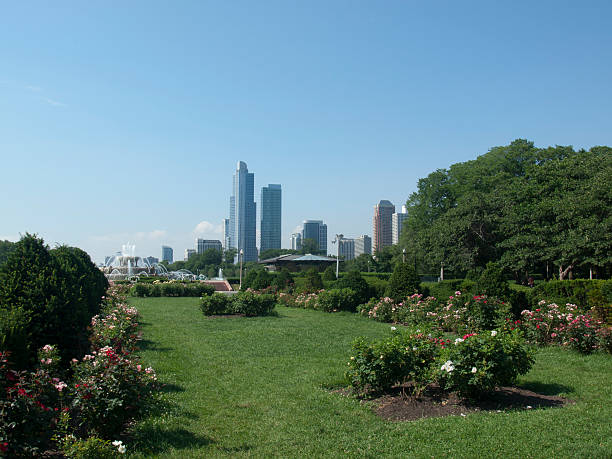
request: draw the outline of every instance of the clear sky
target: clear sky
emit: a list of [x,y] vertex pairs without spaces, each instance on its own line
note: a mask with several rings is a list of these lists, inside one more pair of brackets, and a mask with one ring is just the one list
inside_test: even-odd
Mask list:
[[283,247],[289,246],[289,235],[305,219],[323,219],[330,235],[341,232],[348,236],[371,234],[373,205],[386,198],[399,208],[416,188],[417,180],[438,168],[471,159],[516,138],[528,138],[539,146],[572,145],[577,148],[612,144],[612,1],[541,1],[483,2],[339,1],[86,1],[3,2],[0,18],[0,239],[16,240],[22,232],[38,233],[50,244],[68,244],[84,248],[97,263],[129,242],[136,244],[136,254],[160,256],[162,243],[172,246],[178,259],[196,236],[221,239],[222,218],[227,218],[235,163],[242,159],[255,174],[256,198],[269,182],[283,185]]

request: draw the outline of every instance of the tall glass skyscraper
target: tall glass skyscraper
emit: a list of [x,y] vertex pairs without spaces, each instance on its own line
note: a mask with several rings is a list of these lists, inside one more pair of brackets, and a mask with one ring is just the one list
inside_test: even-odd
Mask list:
[[261,210],[260,233],[260,252],[270,249],[281,249],[281,219],[282,207],[281,184],[269,184],[268,186],[261,189],[261,198],[260,202]]
[[302,245],[306,239],[312,239],[316,241],[318,245],[319,252],[324,255],[327,255],[327,225],[321,220],[304,220],[303,225],[301,237]]
[[256,205],[254,201],[254,174],[248,172],[247,164],[241,161],[237,163],[237,168],[233,180],[233,194],[230,198],[229,237],[229,247],[244,251],[244,261],[257,261],[256,234]]

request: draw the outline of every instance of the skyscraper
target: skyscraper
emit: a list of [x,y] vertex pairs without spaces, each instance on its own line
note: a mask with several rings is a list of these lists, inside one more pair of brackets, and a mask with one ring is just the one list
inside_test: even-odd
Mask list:
[[224,220],[224,224],[223,229],[224,227],[223,238],[223,246],[226,250],[230,248],[230,239],[229,235],[230,231],[230,222],[229,218],[225,219]]
[[351,260],[355,258],[355,240],[348,238],[344,238],[339,241],[339,255],[341,259],[346,261]]
[[161,257],[162,261],[166,261],[171,264],[172,262],[173,264],[173,249],[170,247],[166,246],[162,246],[162,255]]
[[392,244],[398,244],[402,229],[403,222],[408,216],[405,204],[402,208],[402,212],[393,213],[392,218]]
[[304,244],[306,239],[312,239],[317,242],[319,252],[325,255],[327,254],[327,225],[321,220],[306,220],[303,222],[302,237],[302,245]]
[[256,205],[254,201],[254,174],[248,172],[247,164],[239,160],[233,180],[233,194],[230,198],[229,237],[229,244],[231,248],[236,248],[238,251],[243,250],[243,261],[257,261],[256,234]]
[[374,252],[380,251],[386,246],[392,245],[392,216],[395,211],[395,207],[389,200],[381,200],[378,204],[374,206],[373,229],[373,248]]
[[269,184],[268,187],[261,188],[261,198],[260,202],[261,210],[260,233],[260,253],[269,249],[281,249],[281,219],[282,207],[281,184]]
[[367,235],[363,235],[354,239],[354,256],[357,257],[362,254],[372,254],[372,243],[371,238]]

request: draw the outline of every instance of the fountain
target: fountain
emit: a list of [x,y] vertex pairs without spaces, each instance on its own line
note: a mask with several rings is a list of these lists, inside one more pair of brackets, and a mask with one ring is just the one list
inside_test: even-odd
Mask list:
[[110,258],[102,269],[103,272],[109,280],[121,280],[128,279],[134,276],[146,276],[162,274],[166,269],[161,265],[151,265],[147,259],[135,255],[135,245],[128,244],[123,245],[120,254]]

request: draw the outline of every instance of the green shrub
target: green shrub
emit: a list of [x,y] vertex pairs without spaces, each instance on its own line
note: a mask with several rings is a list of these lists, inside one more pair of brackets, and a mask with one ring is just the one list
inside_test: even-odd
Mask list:
[[287,268],[282,268],[280,272],[277,273],[272,282],[272,286],[276,288],[279,291],[283,291],[291,287],[294,283],[293,277]]
[[371,290],[368,284],[358,271],[349,271],[337,282],[335,287],[339,289],[348,288],[354,291],[356,296],[355,301],[359,304],[367,303],[372,296]]
[[322,275],[323,282],[324,281],[336,281],[336,275],[335,268],[331,266],[328,266],[324,271]]
[[304,276],[297,277],[295,280],[296,289],[300,292],[315,292],[323,288],[323,283],[320,275],[315,268],[312,268],[306,271]]
[[439,282],[423,282],[421,285],[421,289],[427,288],[427,292],[423,291],[424,296],[432,296],[436,298],[442,300],[447,300],[450,296],[454,296],[456,291],[461,290],[461,286],[464,280],[460,279],[450,279]]
[[510,300],[510,289],[501,269],[496,263],[489,262],[477,282],[472,293],[479,295],[485,295],[499,298],[505,301]]
[[258,271],[256,276],[253,282],[251,283],[250,288],[257,290],[262,290],[267,288],[271,286],[272,281],[272,277],[267,270],[263,269]]
[[178,297],[185,296],[185,287],[181,283],[170,282],[161,284],[160,285],[161,296],[170,297]]
[[65,438],[62,444],[63,452],[67,458],[84,459],[115,459],[121,455],[116,446],[112,444],[110,440],[105,440],[95,437],[90,437],[86,439],[77,439],[72,436]]
[[534,362],[533,353],[526,345],[519,331],[501,332],[495,330],[483,332],[477,335],[471,334],[456,339],[454,344],[444,348],[438,363],[442,363],[437,372],[437,378],[442,388],[451,391],[456,391],[462,396],[472,398],[479,398],[488,393],[493,391],[496,387],[513,384],[518,376],[527,373],[530,369]]
[[228,295],[220,293],[215,293],[208,296],[202,296],[200,303],[200,308],[204,314],[208,316],[215,315],[228,314],[230,309],[231,301],[231,297]]
[[244,314],[248,317],[261,316],[270,314],[276,305],[276,299],[274,295],[268,294],[258,294],[248,291],[246,292],[241,292],[232,296],[231,306],[230,307],[233,313]]
[[379,277],[364,275],[362,275],[363,279],[365,280],[368,285],[370,293],[372,297],[378,297],[376,298],[384,297],[386,292],[389,285],[389,281]]
[[349,288],[345,288],[339,289],[324,290],[318,295],[317,304],[318,309],[327,312],[346,311],[355,312],[358,305],[355,292]]
[[464,303],[467,310],[467,320],[468,330],[473,331],[491,330],[504,324],[510,317],[510,306],[497,298],[483,295],[479,296],[468,297],[468,301]]
[[577,305],[583,312],[592,307],[600,307],[612,304],[612,280],[598,280],[576,279],[574,280],[552,281],[537,284],[528,294],[529,303],[532,308],[536,306],[540,300],[544,300],[562,305],[569,303]]
[[398,301],[408,297],[415,293],[419,293],[420,279],[412,265],[408,263],[398,263],[395,268],[390,278],[386,296]]
[[28,364],[29,354],[29,343],[27,330],[29,321],[26,313],[21,309],[12,309],[0,308],[0,353],[10,353],[10,361],[19,368],[25,368]]
[[152,286],[148,284],[138,282],[138,283],[134,284],[130,289],[130,295],[132,296],[139,297],[143,297],[152,296],[151,294]]
[[439,350],[437,346],[437,338],[431,338],[422,333],[400,333],[395,331],[391,337],[372,342],[362,337],[355,340],[352,345],[352,354],[348,363],[349,369],[346,376],[351,386],[359,392],[382,391],[387,390],[393,386],[408,381],[412,381],[418,385],[426,384],[430,379],[432,363]]

